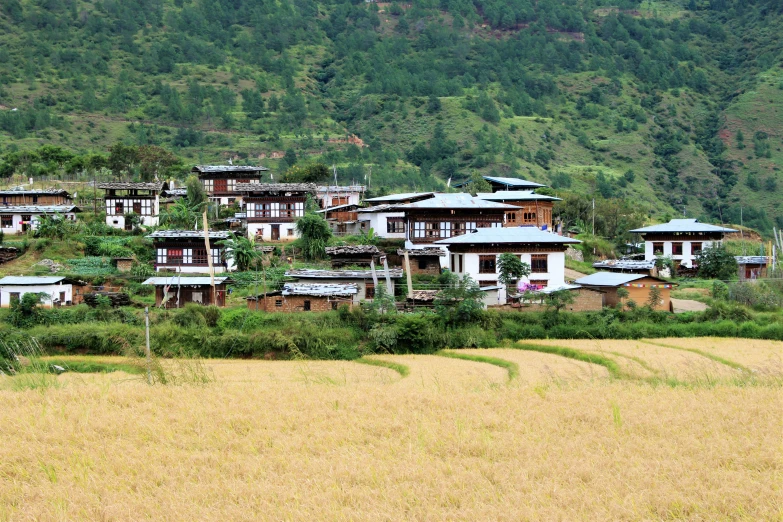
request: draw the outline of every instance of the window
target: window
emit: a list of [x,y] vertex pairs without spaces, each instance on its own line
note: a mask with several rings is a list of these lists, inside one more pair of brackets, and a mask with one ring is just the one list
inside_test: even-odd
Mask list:
[[426,258],[420,258],[418,261],[418,268],[421,270],[426,270],[428,267],[428,262]]
[[20,293],[18,292],[12,292],[9,294],[10,298],[10,304],[14,304],[19,302],[20,300]]
[[304,311],[310,311],[311,309],[311,301],[309,300],[305,300],[303,305]]
[[337,310],[338,308],[338,301],[331,301],[331,309],[333,310]]
[[281,299],[276,299],[275,302],[275,307],[280,308],[282,308],[283,302],[283,300]]
[[13,226],[13,216],[11,215],[3,215],[0,217],[0,221],[2,228],[12,228]]
[[136,201],[132,203],[132,208],[134,213],[141,215],[142,213],[142,205],[140,201]]
[[183,249],[168,248],[168,260],[169,264],[181,264],[183,259]]
[[290,236],[294,236],[294,230],[293,228],[289,228],[288,230],[287,228],[287,236],[292,237]]
[[115,215],[120,215],[124,214],[124,202],[122,201],[116,201],[115,204]]
[[548,272],[548,256],[545,254],[542,255],[539,254],[531,256],[531,273],[544,273]]
[[496,273],[496,255],[479,255],[479,273],[486,274],[492,273],[492,274]]
[[207,259],[207,253],[206,248],[202,249],[198,248],[193,250],[193,264],[207,264],[208,260]]
[[367,283],[365,289],[365,299],[373,299],[375,296],[375,289],[374,284],[370,283]]
[[545,280],[530,280],[529,283],[530,285],[534,285],[538,287],[542,288],[547,286],[547,281]]
[[38,197],[39,196],[36,195],[32,196],[32,200],[33,204],[37,204],[38,202]]
[[191,300],[194,304],[195,303],[203,304],[203,292],[200,291],[198,292],[193,291]]
[[223,179],[221,180],[214,180],[213,184],[214,188],[214,192],[224,192],[228,191],[228,180]]
[[672,255],[682,255],[683,253],[683,243],[681,242],[673,242],[672,245]]
[[654,242],[653,245],[653,255],[663,255],[663,243],[661,242]]
[[702,249],[702,243],[700,242],[692,242],[691,245],[691,251],[692,255],[697,255],[701,253]]
[[402,218],[394,219],[389,218],[387,221],[387,233],[405,233],[405,226],[404,222]]

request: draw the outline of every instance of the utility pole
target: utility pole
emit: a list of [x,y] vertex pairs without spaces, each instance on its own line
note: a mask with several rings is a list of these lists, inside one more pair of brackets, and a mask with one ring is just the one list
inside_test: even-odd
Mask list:
[[592,202],[592,234],[594,237],[595,233],[595,200],[593,197]]
[[146,363],[147,383],[151,385],[152,384],[151,367],[151,358],[150,337],[149,314],[149,308],[145,306],[145,319],[146,347],[145,351],[146,359]]
[[209,236],[209,231],[207,213],[206,207],[203,212],[203,220],[205,241],[210,278],[210,282],[212,291],[212,300],[210,304],[217,305],[216,298],[216,293],[213,262]]

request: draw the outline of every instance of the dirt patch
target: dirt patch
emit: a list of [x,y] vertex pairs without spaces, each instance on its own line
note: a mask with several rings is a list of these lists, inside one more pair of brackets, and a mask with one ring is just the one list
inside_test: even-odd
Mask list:
[[701,302],[693,300],[671,298],[671,301],[674,313],[697,312],[706,311],[709,307],[705,304]]

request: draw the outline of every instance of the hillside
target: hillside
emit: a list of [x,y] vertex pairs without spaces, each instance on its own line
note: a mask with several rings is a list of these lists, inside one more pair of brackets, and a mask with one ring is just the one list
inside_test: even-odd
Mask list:
[[[283,170],[297,157],[337,164],[342,181],[367,179],[374,190],[445,188],[448,179],[464,179],[474,171],[524,177],[549,184],[569,201],[562,214],[572,225],[586,222],[586,201],[595,196],[604,209],[600,233],[615,236],[619,223],[686,215],[721,222],[741,222],[765,232],[783,226],[782,179],[783,76],[780,34],[783,20],[778,3],[771,0],[610,1],[606,0],[490,0],[395,3],[290,1],[263,3],[247,0],[6,0],[0,7],[0,27],[5,39],[0,55],[0,177],[91,178],[95,169],[108,168],[101,176],[151,176],[165,164],[175,174],[193,162],[248,161]],[[95,154],[106,154],[118,141],[128,146],[161,146],[177,158],[155,148],[146,168],[121,162],[87,161]]]

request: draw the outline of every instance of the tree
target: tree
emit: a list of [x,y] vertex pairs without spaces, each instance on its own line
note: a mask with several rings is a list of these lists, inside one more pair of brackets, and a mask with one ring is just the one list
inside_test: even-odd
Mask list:
[[627,298],[628,298],[630,294],[628,290],[626,289],[627,288],[619,287],[616,292],[618,298],[620,302],[619,307],[621,310],[624,306],[623,301]]
[[546,308],[545,314],[546,322],[550,325],[558,324],[560,320],[560,312],[568,305],[573,303],[575,298],[573,293],[569,290],[559,290],[546,294],[544,300]]
[[461,277],[447,270],[437,280],[442,285],[442,289],[436,296],[434,302],[436,311],[447,325],[463,325],[477,320],[483,311],[483,301],[484,293],[480,289],[478,283],[468,276]]
[[236,238],[225,240],[218,243],[226,249],[226,259],[234,260],[239,272],[248,270],[253,263],[259,256],[259,252],[256,250],[254,242],[245,236],[240,236]]
[[531,272],[531,268],[529,264],[522,262],[517,255],[510,253],[501,253],[498,259],[498,267],[499,273],[498,280],[507,287],[515,281],[523,277],[528,276]]
[[175,229],[193,229],[198,223],[201,218],[201,213],[197,207],[191,206],[187,197],[179,199],[171,206],[161,211],[160,216],[160,222],[163,226]]
[[330,176],[330,170],[324,163],[316,163],[312,164],[291,166],[280,178],[281,182],[288,183],[321,183],[327,181]]
[[296,153],[293,148],[290,148],[285,151],[284,159],[283,157],[283,162],[290,167],[296,164],[298,158]]
[[661,299],[661,292],[657,285],[655,286],[651,286],[646,303],[647,307],[653,310],[660,305]]
[[309,260],[316,260],[326,258],[325,248],[332,235],[331,229],[326,221],[320,214],[312,213],[307,213],[296,221],[296,229],[300,237],[299,241],[304,252],[304,257]]
[[186,191],[187,189],[186,197],[189,205],[196,213],[203,213],[204,208],[208,203],[208,196],[204,189],[201,181],[194,175],[190,175],[186,181]]
[[10,312],[8,316],[8,320],[10,324],[18,328],[27,328],[36,324],[39,312],[38,305],[42,302],[43,298],[48,297],[46,293],[37,293],[30,292],[23,294],[21,298],[12,300],[10,304]]
[[738,267],[737,262],[734,256],[727,252],[725,248],[721,245],[703,249],[695,258],[695,263],[698,267],[698,277],[706,279],[710,279],[729,280],[734,278],[737,274]]
[[492,192],[492,188],[489,182],[482,177],[481,173],[474,171],[471,176],[470,180],[463,185],[462,190],[475,196],[479,193],[487,193]]
[[39,216],[36,224],[35,235],[37,237],[48,238],[62,240],[76,232],[77,227],[76,223],[70,220],[66,219],[60,214],[52,214],[50,215],[44,214]]

